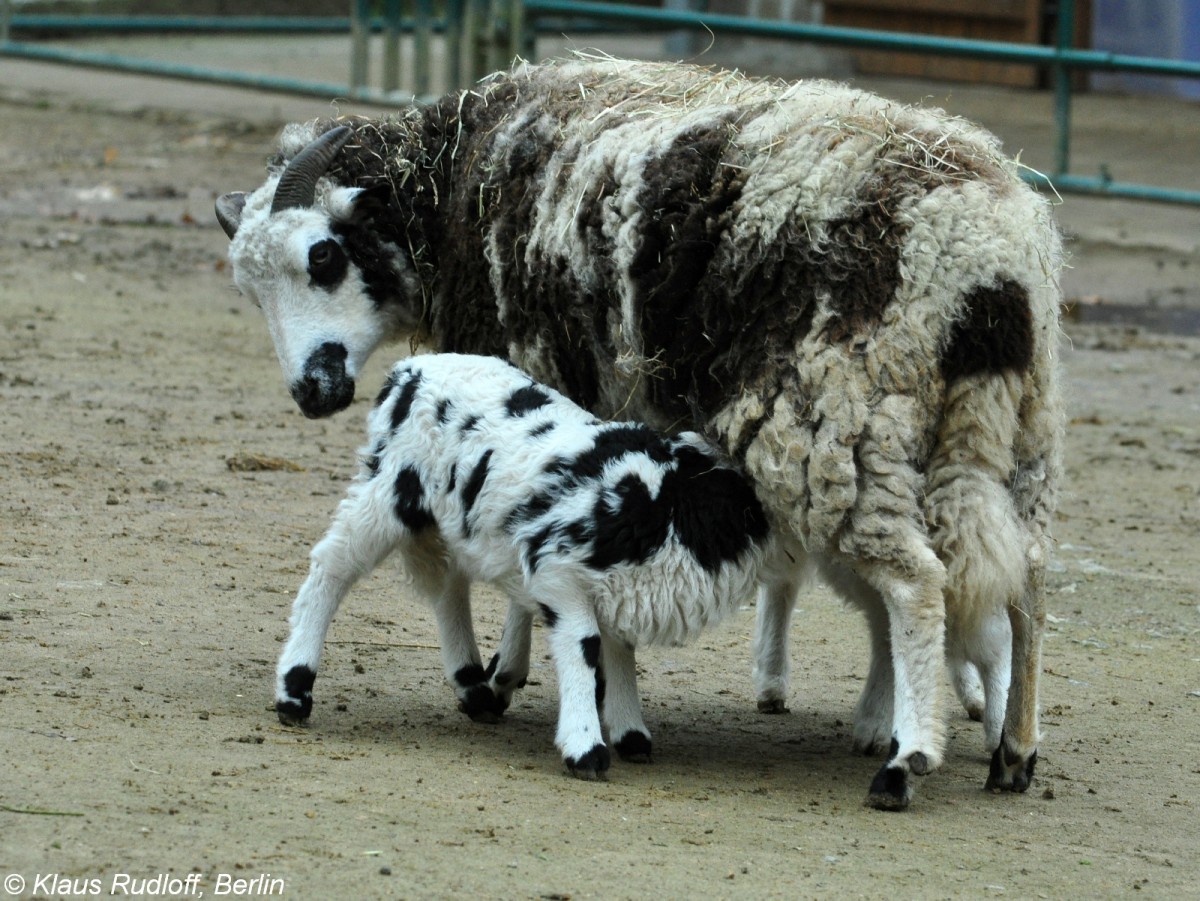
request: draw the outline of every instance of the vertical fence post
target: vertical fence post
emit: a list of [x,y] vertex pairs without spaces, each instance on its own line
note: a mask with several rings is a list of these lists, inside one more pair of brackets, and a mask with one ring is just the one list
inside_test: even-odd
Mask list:
[[[1055,160],[1055,174],[1060,176],[1068,174],[1070,166],[1070,144],[1072,72],[1058,57],[1053,69],[1054,85],[1056,133]],[[1072,49],[1074,45],[1074,0],[1058,0],[1056,47],[1059,53]]]
[[433,0],[416,0],[416,11],[414,37],[414,94],[419,97],[426,97],[431,93],[432,73],[432,54],[431,49],[433,29]]
[[464,22],[464,0],[446,0],[445,17],[446,16],[444,37],[446,82],[442,90],[447,92],[456,90],[462,86],[463,34]]
[[370,0],[351,0],[351,13],[350,17],[351,33],[351,61],[350,84],[352,90],[365,89],[368,84],[369,61],[370,13]]
[[529,51],[529,37],[526,26],[524,0],[508,0],[508,59],[505,64],[510,64],[517,58],[532,59],[534,54]]
[[402,0],[386,0],[384,7],[384,38],[382,88],[386,93],[398,90],[400,85],[400,52]]

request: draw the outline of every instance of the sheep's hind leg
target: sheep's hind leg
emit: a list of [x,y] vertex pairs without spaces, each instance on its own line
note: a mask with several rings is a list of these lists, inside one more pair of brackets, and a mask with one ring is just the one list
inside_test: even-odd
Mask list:
[[525,686],[530,667],[531,636],[533,617],[529,610],[514,600],[509,606],[503,629],[500,648],[491,659],[485,673],[501,713],[509,707],[515,690]]
[[483,666],[472,622],[470,603],[470,584],[468,578],[458,570],[450,570],[447,574],[434,606],[439,632],[444,671],[458,698],[459,709],[475,722],[496,723],[507,705],[500,702],[489,684],[490,674]]
[[312,691],[328,628],[340,604],[354,583],[374,569],[392,550],[404,532],[403,526],[390,517],[373,515],[369,509],[374,500],[368,486],[355,486],[339,507],[331,527],[311,552],[309,573],[294,602],[290,618],[290,633],[277,666],[275,711],[284,725],[297,725],[309,718],[312,708]]
[[603,707],[604,720],[610,740],[617,753],[623,760],[638,763],[650,763],[652,752],[651,735],[642,718],[638,688],[634,648],[615,636],[605,633],[602,637],[604,690]]
[[986,788],[993,791],[1025,792],[1032,781],[1036,763],[1039,738],[1038,708],[1038,689],[1041,666],[1041,650],[1044,628],[1044,570],[1036,565],[1032,570],[1019,603],[1007,606],[1012,633],[1012,653],[1011,682],[1007,698],[1004,726],[998,746],[993,754]]
[[898,810],[907,808],[914,792],[909,775],[925,775],[941,765],[943,750],[943,726],[938,705],[943,672],[944,642],[944,602],[945,570],[929,548],[923,547],[892,566],[878,561],[859,562],[854,569],[879,592],[887,608],[894,684],[893,707],[893,731],[888,760],[875,776],[869,788],[867,803],[879,809]]

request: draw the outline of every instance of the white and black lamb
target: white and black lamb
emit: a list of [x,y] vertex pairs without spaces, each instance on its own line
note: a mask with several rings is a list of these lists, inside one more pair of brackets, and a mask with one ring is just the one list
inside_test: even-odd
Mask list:
[[[411,334],[439,349],[503,356],[601,417],[639,419],[665,431],[694,428],[750,475],[774,529],[800,542],[831,583],[866,612],[874,657],[855,717],[856,746],[890,749],[868,793],[876,807],[904,808],[912,795],[911,778],[940,764],[944,741],[940,696],[945,651],[963,702],[984,720],[992,789],[1024,791],[1032,777],[1038,740],[1038,690],[1050,521],[1057,492],[1063,424],[1057,372],[1060,242],[1049,208],[986,131],[939,111],[908,107],[832,82],[776,83],[676,64],[578,59],[516,68],[393,119],[324,120],[287,128],[266,183],[251,194],[227,193],[216,202],[238,285],[263,308],[291,393],[308,416],[325,416],[349,405],[366,357],[382,342]],[[755,669],[761,707],[782,707],[787,677],[786,633],[795,584],[760,604]]]
[[[787,571],[769,565],[777,555],[762,507],[749,483],[694,432],[667,438],[638,423],[606,423],[497,358],[448,354],[415,357],[395,366],[370,415],[363,463],[327,534],[312,552],[310,572],[294,603],[291,633],[278,664],[276,712],[285,723],[301,722],[311,713],[314,681],[328,626],[350,587],[396,550],[419,590],[438,609],[459,604],[463,587],[481,579],[500,586],[529,616],[540,611],[549,629],[549,643],[559,679],[560,709],[556,743],[570,772],[585,779],[602,775],[611,763],[597,708],[601,703],[612,744],[625,759],[649,758],[651,736],[641,717],[633,653],[639,643],[682,643],[738,608],[762,582]],[[528,644],[521,659],[496,661],[485,677],[504,702],[528,672]],[[458,685],[466,681],[461,673],[449,673]]]

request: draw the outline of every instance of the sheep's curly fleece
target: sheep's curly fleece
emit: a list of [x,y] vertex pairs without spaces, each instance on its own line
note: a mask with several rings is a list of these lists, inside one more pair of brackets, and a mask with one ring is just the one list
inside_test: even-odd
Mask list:
[[[518,69],[393,121],[361,120],[331,175],[343,185],[391,184],[395,244],[407,249],[427,295],[424,324],[442,350],[498,353],[601,414],[646,419],[664,427],[699,423],[764,486],[767,504],[810,545],[872,555],[872,544],[889,544],[887,520],[924,508],[937,532],[950,532],[961,518],[931,504],[929,495],[965,465],[982,466],[1010,491],[1020,518],[1044,529],[1062,424],[1052,359],[1058,334],[1060,242],[1045,201],[1022,183],[994,137],[963,119],[899,104],[832,82],[775,83],[679,65],[584,59]],[[334,122],[291,126],[280,143],[283,162]]]
[[[943,598],[949,634],[971,636],[986,616],[1008,616],[1015,634],[1005,748],[993,757],[993,785],[1024,787],[1005,767],[1032,772],[1048,529],[1060,476],[1063,418],[1056,361],[1062,246],[1046,200],[1027,187],[993,135],[940,111],[905,106],[826,80],[781,84],[676,64],[573,59],[515,69],[392,120],[323,120],[288,128],[274,171],[316,136],[341,123],[355,129],[317,193],[321,204],[340,186],[367,188],[380,208],[365,225],[345,222],[337,231],[377,306],[397,305],[439,350],[501,355],[601,416],[641,419],[665,430],[694,427],[746,468],[773,522],[814,552],[864,579],[888,606],[893,634],[920,634],[896,678],[936,681]],[[926,697],[895,713],[903,760],[920,734],[916,771],[939,760],[942,727]]]

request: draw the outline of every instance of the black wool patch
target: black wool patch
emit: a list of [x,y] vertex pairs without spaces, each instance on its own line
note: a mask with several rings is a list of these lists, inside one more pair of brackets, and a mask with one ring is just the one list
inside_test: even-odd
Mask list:
[[669,507],[676,537],[706,571],[715,572],[724,562],[733,561],[767,536],[769,528],[764,510],[747,479],[731,469],[717,468],[713,460],[693,447],[683,446],[676,450],[679,466],[664,477],[659,502]]
[[422,381],[422,376],[418,371],[403,385],[391,413],[390,422],[393,431],[399,428],[407,418],[411,410],[416,393]]
[[547,513],[553,505],[553,498],[550,494],[541,493],[535,495],[511,511],[505,519],[505,529],[510,533],[523,524],[531,521]]
[[561,473],[575,482],[599,478],[608,464],[632,453],[643,453],[654,462],[661,465],[671,462],[671,453],[666,441],[657,433],[645,425],[636,424],[619,424],[598,433],[594,446],[571,461],[562,461],[558,469],[548,471]]
[[529,435],[530,438],[536,438],[548,433],[557,427],[557,423],[550,421],[542,423],[530,430]]
[[481,457],[474,467],[462,489],[462,497],[464,521],[469,514],[488,476],[490,461],[494,450],[488,449]]
[[545,622],[548,627],[552,628],[557,624],[558,618],[557,612],[550,607],[544,604],[539,604],[539,607],[543,615]]
[[454,682],[458,685],[464,687],[486,682],[489,678],[484,668],[481,664],[469,664],[462,667],[455,672],[453,678]]
[[524,550],[525,564],[530,573],[535,573],[538,567],[543,550],[551,539],[554,529],[550,526],[545,526],[532,536],[526,542]]
[[586,665],[595,671],[600,665],[601,645],[601,637],[598,635],[591,635],[580,640],[581,650]]
[[380,440],[374,447],[371,453],[364,462],[370,478],[375,478],[378,474],[380,470],[381,460],[382,455],[386,449],[386,441]]
[[1028,292],[1016,281],[1004,280],[992,286],[976,289],[963,299],[964,316],[951,327],[949,340],[941,358],[941,368],[944,379],[949,382],[968,376],[984,373],[1025,372],[1033,363],[1033,324]]
[[438,424],[442,425],[446,424],[449,418],[449,412],[453,405],[451,401],[447,399],[440,399],[436,406],[436,419]]
[[742,192],[741,167],[722,166],[736,131],[731,112],[680,133],[662,155],[646,162],[637,207],[646,211],[638,242],[638,251],[628,270],[635,289],[635,303],[640,312],[647,356],[662,361],[661,374],[650,386],[656,401],[677,415],[688,412],[686,398],[693,404],[699,394],[710,395],[715,386],[708,384],[707,363],[714,359],[726,335],[711,333],[700,286],[720,281],[720,291],[727,290],[726,275],[709,271]]
[[607,569],[621,563],[641,564],[663,545],[668,536],[671,512],[667,506],[652,498],[646,484],[634,474],[627,474],[609,491],[598,499],[593,512],[595,535],[587,564],[595,569]]
[[516,390],[506,399],[505,406],[506,415],[510,417],[519,417],[527,414],[550,403],[550,397],[544,390],[535,385],[529,385]]
[[465,419],[460,428],[460,432],[464,434],[473,430],[477,427],[480,421],[481,417],[477,415],[470,415]]
[[419,473],[414,467],[405,465],[400,471],[396,479],[395,488],[396,501],[395,510],[397,517],[406,528],[413,532],[418,532],[434,524],[435,520],[432,514],[424,505],[424,492]]

